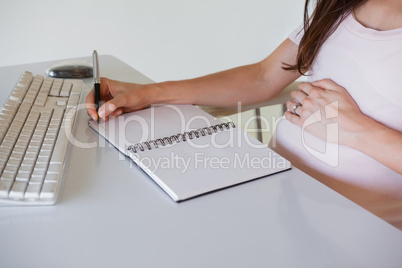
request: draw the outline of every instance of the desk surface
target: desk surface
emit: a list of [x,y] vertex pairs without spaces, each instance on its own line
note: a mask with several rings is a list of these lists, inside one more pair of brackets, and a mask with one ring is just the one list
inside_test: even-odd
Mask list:
[[[321,267],[402,267],[402,232],[393,227],[300,171],[296,169],[209,194],[180,203],[175,203],[146,175],[101,138],[87,125],[88,117],[82,108],[78,113],[73,135],[80,143],[94,143],[98,146],[86,148],[70,145],[64,172],[64,183],[59,201],[54,207],[0,207],[0,262],[2,267]],[[100,56],[101,74],[110,78],[147,84],[150,80],[123,62],[111,56]],[[0,68],[0,103],[4,103],[20,74],[26,70],[42,75],[51,62]],[[92,86],[92,79],[87,79],[83,97]]]

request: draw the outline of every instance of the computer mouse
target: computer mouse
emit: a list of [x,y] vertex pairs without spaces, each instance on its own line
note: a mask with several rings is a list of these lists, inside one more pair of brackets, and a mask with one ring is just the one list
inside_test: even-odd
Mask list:
[[51,66],[46,70],[46,74],[50,77],[55,78],[83,78],[92,77],[93,75],[93,67],[91,62],[84,60],[67,60],[55,64]]

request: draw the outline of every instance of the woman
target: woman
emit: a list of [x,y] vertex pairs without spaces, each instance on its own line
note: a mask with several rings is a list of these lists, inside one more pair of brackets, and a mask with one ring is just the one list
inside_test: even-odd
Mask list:
[[[155,103],[188,103],[215,106],[235,106],[240,100],[243,106],[271,99],[302,74],[307,74],[309,82],[299,84],[299,89],[291,93],[292,100],[287,102],[286,120],[280,122],[270,146],[300,169],[402,230],[402,104],[402,76],[400,72],[402,59],[402,1],[398,0],[330,0],[318,0],[313,15],[309,17],[307,8],[310,3],[306,0],[305,19],[302,31],[296,30],[270,56],[258,63],[240,67],[195,79],[142,85],[102,79],[101,96],[106,103],[99,108],[99,116],[105,120],[109,117],[140,109]],[[92,90],[86,101],[88,113],[95,121],[98,115],[94,109],[94,94]]]

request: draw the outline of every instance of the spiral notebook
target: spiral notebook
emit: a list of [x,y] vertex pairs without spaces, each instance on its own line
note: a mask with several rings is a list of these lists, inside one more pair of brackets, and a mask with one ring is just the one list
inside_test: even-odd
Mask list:
[[291,163],[237,127],[232,122],[224,123],[193,105],[162,105],[122,115],[99,124],[91,120],[89,124],[94,130],[104,137],[120,151],[129,157],[142,169],[175,201],[179,201],[252,180],[289,169]]

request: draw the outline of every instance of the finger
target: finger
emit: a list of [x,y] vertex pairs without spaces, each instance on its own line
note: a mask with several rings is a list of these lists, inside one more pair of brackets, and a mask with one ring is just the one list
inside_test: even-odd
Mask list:
[[294,100],[292,101],[296,100],[299,104],[303,104],[304,99],[309,96],[303,91],[299,90],[296,90],[291,92],[291,96]]
[[112,117],[116,117],[122,114],[123,112],[121,108],[119,108],[109,114],[109,118],[110,116]]
[[100,107],[98,112],[100,117],[103,118],[107,117],[113,113],[117,108],[124,107],[126,100],[125,98],[120,96],[116,96],[116,97],[110,100],[105,103]]
[[107,101],[105,100],[111,98],[111,91],[113,91],[111,82],[108,78],[102,77],[100,79],[100,91],[101,99]]
[[294,124],[301,127],[302,125],[302,119],[298,116],[289,111],[286,111],[285,114],[285,118],[293,124]]
[[346,91],[344,88],[333,81],[329,79],[324,79],[322,80],[316,81],[312,83],[313,86],[321,88],[327,90],[338,91],[336,92]]
[[323,79],[321,80],[320,80],[312,82],[312,85],[316,87],[318,87],[329,90],[332,90],[338,86],[336,83],[329,79]]
[[314,87],[311,83],[303,82],[302,82],[298,85],[298,89],[303,92],[307,95],[309,95],[311,91]]
[[88,115],[95,121],[97,121],[98,117],[98,115],[95,108],[94,91],[94,89],[92,89],[87,96],[85,101],[84,106],[87,110]]
[[292,100],[288,100],[286,104],[287,110],[293,114],[298,115],[298,109],[301,109],[301,104]]

